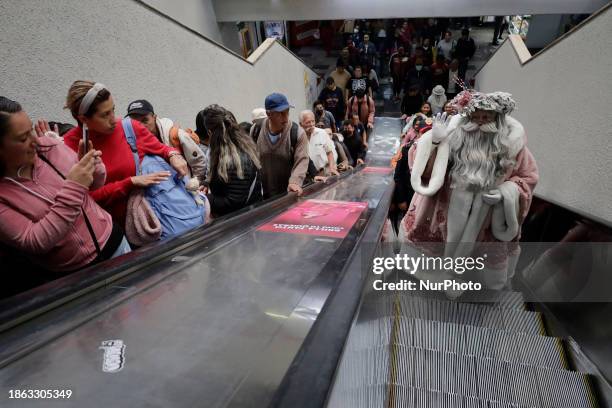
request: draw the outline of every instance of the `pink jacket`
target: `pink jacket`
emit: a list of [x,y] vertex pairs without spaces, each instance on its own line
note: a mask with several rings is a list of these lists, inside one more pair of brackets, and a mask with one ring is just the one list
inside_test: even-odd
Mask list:
[[[69,271],[83,267],[95,259],[97,255],[92,237],[87,228],[81,208],[85,209],[101,249],[105,245],[112,232],[112,218],[89,196],[87,188],[75,182],[62,179],[47,163],[36,156],[32,180],[21,178],[10,179],[6,177],[0,178],[0,242],[23,252],[36,255],[33,259],[47,269],[55,271]],[[78,161],[77,154],[58,140],[48,137],[41,137],[39,141],[40,151],[62,174],[67,175],[72,167]],[[101,162],[95,169],[92,190],[104,184],[106,175],[105,167]]]

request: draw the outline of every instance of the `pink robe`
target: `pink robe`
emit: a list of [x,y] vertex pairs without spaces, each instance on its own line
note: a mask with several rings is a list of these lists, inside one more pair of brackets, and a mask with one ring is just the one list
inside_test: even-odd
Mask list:
[[[487,254],[486,266],[494,268],[506,268],[508,263],[508,257],[518,254],[518,241],[520,237],[520,226],[528,213],[532,198],[533,191],[538,181],[538,171],[535,159],[527,147],[523,145],[516,156],[516,165],[508,171],[500,182],[509,181],[515,183],[518,188],[518,212],[517,216],[519,227],[518,234],[508,242],[503,242],[494,237],[491,229],[493,206],[488,212],[477,236],[475,245],[471,256],[476,257]],[[410,204],[409,209],[400,226],[402,240],[414,244],[433,256],[442,256],[444,248],[438,243],[445,243],[447,239],[448,213],[451,194],[449,167],[446,173],[442,186],[435,194],[428,196],[415,193]],[[412,171],[418,143],[409,150],[409,165]],[[421,178],[427,182],[428,169]]]

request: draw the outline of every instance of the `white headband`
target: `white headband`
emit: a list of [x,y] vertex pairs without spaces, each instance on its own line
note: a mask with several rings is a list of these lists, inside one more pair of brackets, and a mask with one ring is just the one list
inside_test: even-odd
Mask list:
[[99,83],[95,83],[93,87],[89,89],[85,96],[83,98],[80,104],[79,109],[79,115],[84,115],[89,109],[91,105],[101,90],[106,89],[105,85]]

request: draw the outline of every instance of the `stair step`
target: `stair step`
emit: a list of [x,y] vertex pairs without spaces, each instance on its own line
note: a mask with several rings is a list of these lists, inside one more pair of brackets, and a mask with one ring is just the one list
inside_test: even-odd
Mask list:
[[398,319],[397,336],[391,340],[395,320],[391,316],[365,322],[358,322],[354,327],[346,347],[350,351],[376,346],[388,346],[392,344],[415,348],[432,350],[470,356],[475,356],[509,362],[515,362],[528,365],[561,369],[567,369],[567,360],[560,340],[556,338],[523,333],[516,333],[494,328],[470,326],[453,323],[424,320],[403,317]]
[[[344,396],[350,399],[350,393],[346,390],[383,386],[390,384],[408,389],[427,391],[444,394],[443,398],[460,401],[457,405],[441,405],[446,407],[465,406],[465,400],[479,404],[478,400],[483,400],[489,403],[496,402],[495,406],[563,408],[596,407],[595,401],[587,375],[565,370],[559,370],[498,361],[472,356],[460,356],[456,354],[396,346],[393,353],[393,365],[389,364],[390,355],[389,347],[379,346],[364,350],[346,352],[343,359],[330,402],[340,401]],[[403,406],[434,407],[440,405],[423,403],[410,405],[406,397],[405,405],[394,405]],[[351,404],[346,403],[335,406],[368,406],[359,403]],[[395,400],[403,402],[403,397]],[[382,406],[377,403],[369,406]]]
[[485,304],[463,303],[448,301],[443,301],[414,297],[399,297],[398,302],[383,299],[382,300],[363,302],[360,319],[365,320],[382,317],[393,317],[397,312],[401,316],[426,320],[439,321],[481,327],[486,327],[515,332],[519,332],[543,336],[545,332],[540,313],[529,311],[501,308],[493,304]]
[[474,356],[463,356],[429,350],[413,349],[399,346],[395,350],[395,364],[398,368],[395,380],[397,384],[495,401],[532,406],[555,407],[591,407],[595,406],[587,375],[570,371],[530,366],[516,363],[502,362]]
[[454,301],[449,300],[444,293],[436,291],[420,291],[400,292],[400,297],[407,297],[426,298],[441,301],[460,303],[473,303],[486,305],[506,309],[525,310],[525,302],[523,296],[520,292],[506,291],[495,291],[484,290],[480,291],[474,291],[466,292],[460,297]]

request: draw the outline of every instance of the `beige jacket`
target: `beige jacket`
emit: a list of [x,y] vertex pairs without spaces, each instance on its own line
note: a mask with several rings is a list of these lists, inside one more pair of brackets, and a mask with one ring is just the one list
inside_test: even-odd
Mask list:
[[[181,145],[180,148],[192,172],[192,177],[197,177],[201,181],[205,180],[207,173],[207,162],[205,154],[189,135],[184,130],[179,128],[178,136]],[[163,143],[169,146],[172,146],[170,140],[170,131],[174,124],[172,120],[167,118],[157,118],[156,123]]]

